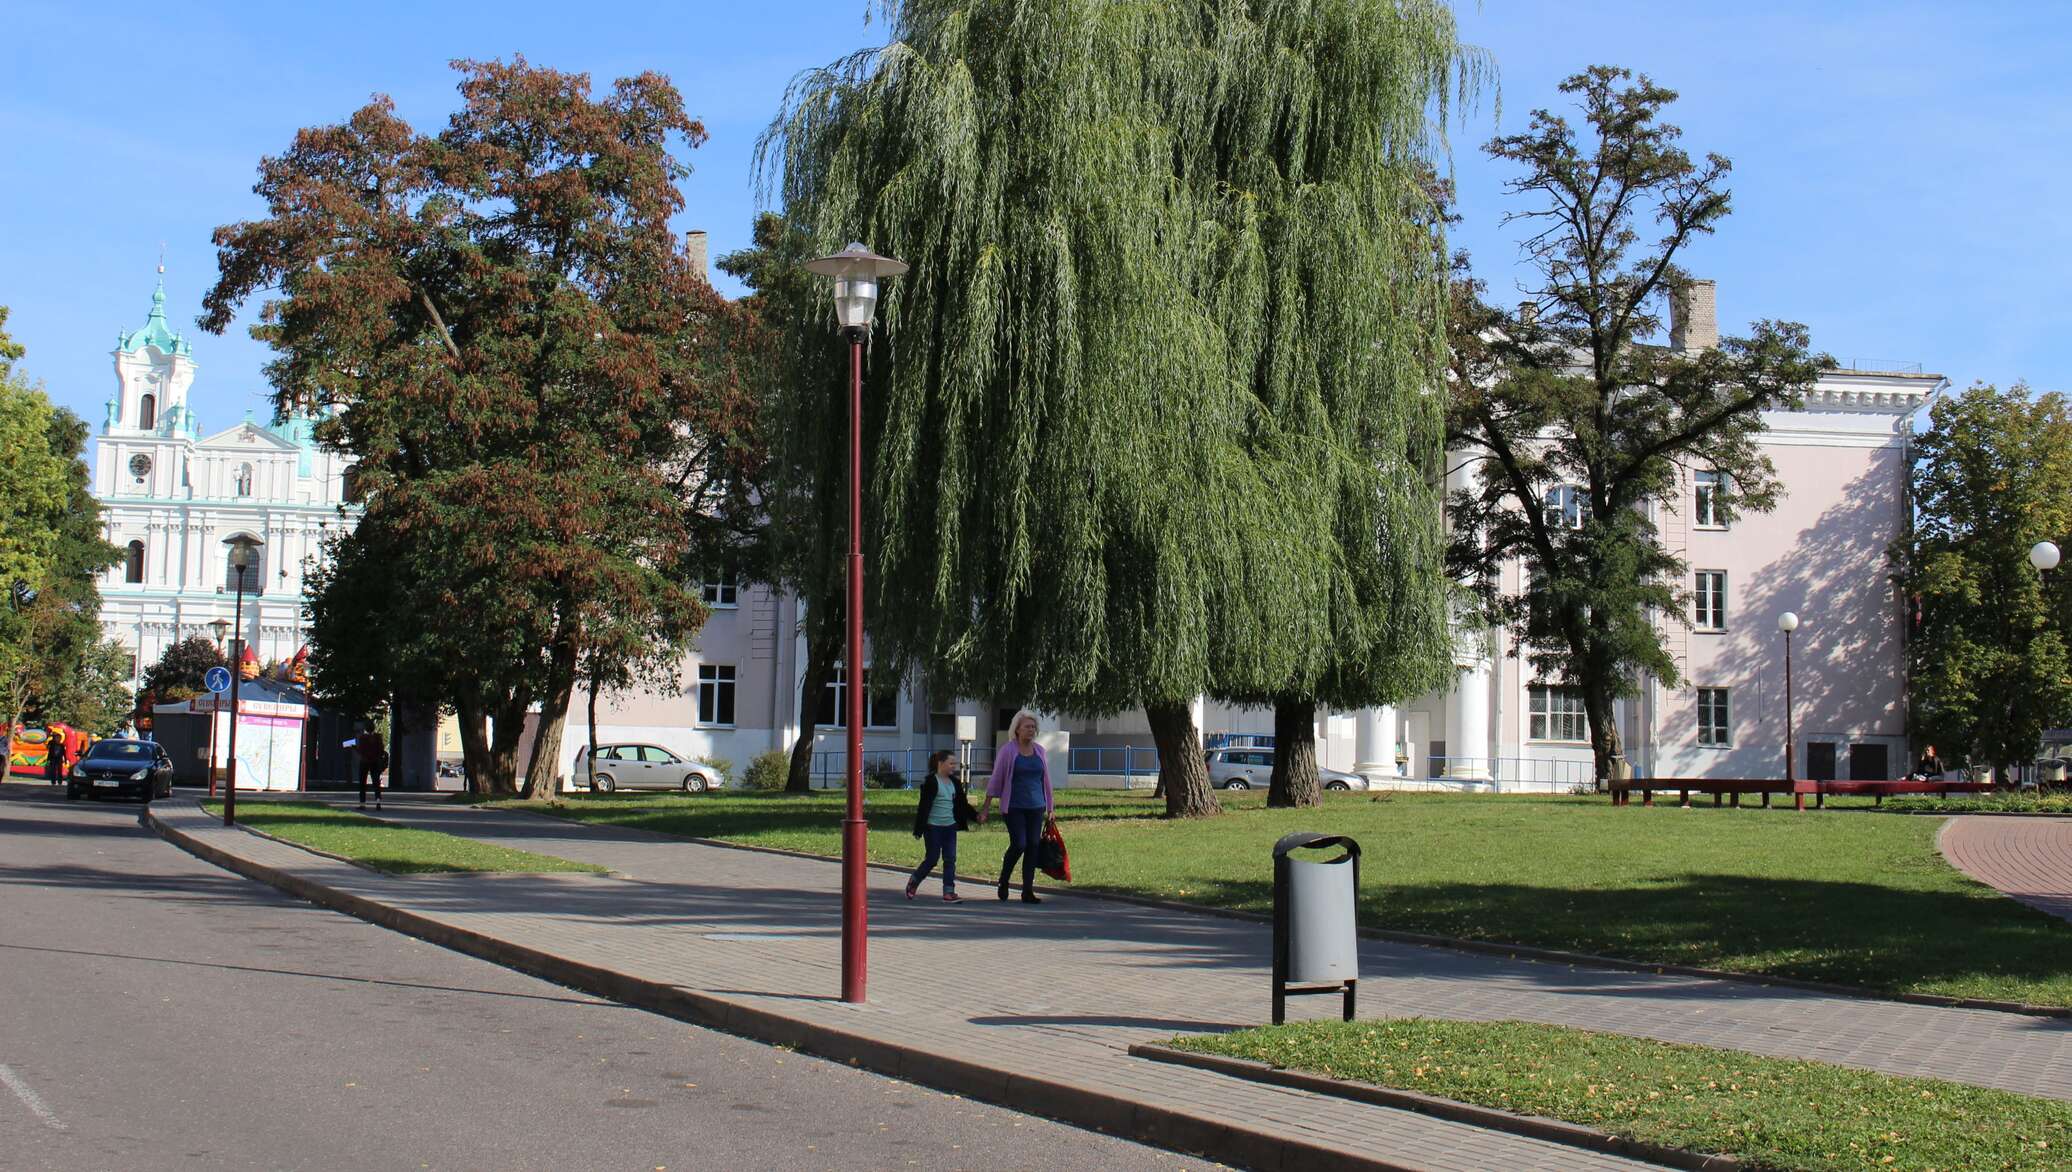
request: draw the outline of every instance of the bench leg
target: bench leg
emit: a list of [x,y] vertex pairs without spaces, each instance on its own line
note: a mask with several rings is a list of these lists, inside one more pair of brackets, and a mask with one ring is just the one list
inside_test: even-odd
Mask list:
[[1680,807],[1688,808],[1690,804],[1689,799],[1690,795],[1688,790],[1684,790],[1680,792]]
[[1771,804],[1771,793],[1766,791],[1761,794],[1762,801],[1761,804],[1764,809],[1770,808]]
[[1794,792],[1795,809],[1799,811],[1804,811],[1804,805],[1803,794]]
[[1651,807],[1653,804],[1653,791],[1649,790],[1643,790],[1643,803],[1644,807]]
[[1816,794],[1816,809],[1824,809],[1824,802],[1825,792]]
[[1739,808],[1740,804],[1740,793],[1737,791],[1731,795],[1730,804],[1732,808]]
[[1718,791],[1713,794],[1714,800],[1714,808],[1718,808],[1722,807],[1723,797]]

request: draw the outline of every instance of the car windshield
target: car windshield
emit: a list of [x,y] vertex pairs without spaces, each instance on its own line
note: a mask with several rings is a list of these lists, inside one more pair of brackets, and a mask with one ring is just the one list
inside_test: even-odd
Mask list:
[[92,746],[86,756],[90,759],[106,759],[113,760],[136,759],[149,759],[152,755],[152,746],[146,743],[131,741],[101,741]]

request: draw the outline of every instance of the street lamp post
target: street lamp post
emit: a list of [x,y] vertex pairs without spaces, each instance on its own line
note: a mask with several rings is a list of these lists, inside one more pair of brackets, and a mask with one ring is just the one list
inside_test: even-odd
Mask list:
[[860,243],[852,243],[843,251],[805,263],[806,270],[831,278],[837,322],[850,344],[848,581],[847,648],[844,662],[847,730],[847,815],[843,825],[842,1001],[856,1003],[865,1001],[867,969],[867,825],[863,814],[862,772],[863,681],[862,660],[863,565],[861,549],[862,367],[863,346],[871,330],[881,279],[905,273],[907,264],[872,252]]
[[[216,784],[216,767],[214,761],[214,740],[217,724],[216,718],[220,708],[220,696],[212,694],[206,764],[209,795],[214,797]],[[218,618],[207,624],[213,631],[219,654],[224,653],[226,637],[231,625],[230,621]]]
[[236,632],[231,644],[231,712],[223,810],[224,826],[235,825],[235,792],[237,777],[237,740],[242,678],[242,659],[244,643],[241,606],[247,572],[253,563],[256,552],[263,542],[258,539],[242,534],[224,540],[224,544],[230,547],[229,562],[234,571],[234,612],[233,627]]
[[[1784,637],[1786,704],[1785,708],[1786,724],[1786,735],[1784,748],[1786,781],[1795,785],[1795,758],[1791,645],[1791,635],[1799,625],[1799,618],[1795,613],[1786,611],[1778,618],[1778,626]],[[1803,797],[1795,794],[1795,806],[1803,809]]]

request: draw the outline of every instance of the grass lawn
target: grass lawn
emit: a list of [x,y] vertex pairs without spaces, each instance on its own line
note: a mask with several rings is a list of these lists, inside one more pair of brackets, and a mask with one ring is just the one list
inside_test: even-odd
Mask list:
[[[1436,794],[1329,795],[1321,810],[1266,810],[1263,794],[1223,794],[1226,816],[1178,825],[1154,817],[1160,806],[1143,793],[1061,791],[1059,811],[1078,886],[1267,912],[1271,910],[1271,844],[1296,829],[1350,834],[1364,845],[1362,919],[1371,926],[1906,991],[2072,1005],[2072,925],[2022,906],[1956,873],[1935,851],[1938,818],[1882,816],[1836,801],[1823,811],[1613,806],[1604,798],[1463,796]],[[632,794],[567,799],[548,808],[563,816],[670,833],[837,854],[841,797],[729,794],[672,796]],[[869,791],[872,857],[912,866],[922,851],[910,834],[915,792]],[[966,874],[987,874],[1006,846],[998,820],[965,836],[959,852]]]
[[1668,1147],[1735,1155],[1760,1167],[1787,1169],[2063,1169],[2072,1145],[2072,1104],[1934,1080],[1900,1078],[1842,1067],[1521,1022],[1472,1023],[1419,1019],[1362,1022],[1315,1022],[1175,1040],[1175,1048],[1239,1057],[1343,1079],[1361,1081],[1524,1114],[1549,1117]]
[[[394,874],[478,872],[603,872],[601,867],[504,847],[437,832],[396,826],[316,802],[240,801],[236,815],[241,823],[274,836]],[[220,815],[220,802],[204,802],[204,808]]]

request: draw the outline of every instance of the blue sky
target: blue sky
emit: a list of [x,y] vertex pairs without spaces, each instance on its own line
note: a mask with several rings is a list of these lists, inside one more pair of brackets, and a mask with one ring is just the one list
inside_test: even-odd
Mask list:
[[[1691,270],[1717,279],[1724,328],[1768,316],[1808,322],[1816,343],[1841,359],[1917,362],[1962,386],[1975,379],[2072,389],[2066,283],[2072,280],[2072,167],[2071,4],[2014,2],[1704,4],[1489,0],[1458,6],[1463,37],[1494,55],[1501,91],[1450,129],[1465,221],[1456,234],[1500,300],[1510,300],[1517,233],[1500,226],[1506,170],[1477,151],[1496,129],[1520,128],[1532,107],[1557,103],[1559,79],[1593,62],[1628,65],[1683,93],[1673,113],[1690,147],[1732,158],[1736,214],[1688,255]],[[456,102],[448,59],[526,54],[532,61],[608,79],[650,68],[670,74],[713,137],[693,155],[681,228],[706,227],[716,255],[742,244],[756,204],[749,171],[753,143],[794,73],[883,38],[866,0],[765,0],[758,4],[603,5],[426,3],[105,5],[9,0],[10,28],[0,53],[0,302],[14,308],[9,327],[55,399],[97,423],[114,380],[108,356],[117,331],[143,322],[163,240],[171,310],[202,365],[192,402],[206,427],[264,410],[263,351],[236,327],[219,339],[191,327],[214,271],[211,228],[260,211],[250,189],[259,156],[281,150],[300,126],[339,120],[378,91],[420,128],[436,129]]]

